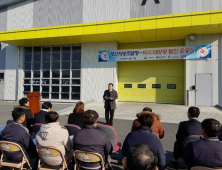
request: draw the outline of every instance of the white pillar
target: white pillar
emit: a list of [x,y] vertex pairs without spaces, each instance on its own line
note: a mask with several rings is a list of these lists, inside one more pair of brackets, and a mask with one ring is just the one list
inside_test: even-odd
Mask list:
[[98,54],[99,50],[114,50],[118,49],[118,43],[116,42],[96,42],[98,43],[92,42],[94,43],[83,43],[82,46],[82,55],[81,64],[82,68],[81,75],[81,100],[84,102],[92,100],[99,101],[99,102],[104,101],[102,97],[104,92],[108,87],[108,83],[113,83],[114,85],[114,89],[118,90],[117,89],[118,85],[117,76],[118,73],[117,68],[117,62],[99,62]]

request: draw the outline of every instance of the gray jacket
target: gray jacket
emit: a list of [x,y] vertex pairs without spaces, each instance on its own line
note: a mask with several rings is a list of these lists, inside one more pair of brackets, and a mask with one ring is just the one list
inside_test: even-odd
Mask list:
[[103,98],[105,101],[104,108],[109,108],[108,105],[110,105],[111,110],[112,110],[116,109],[116,102],[115,101],[118,97],[117,90],[116,92],[113,88],[112,91],[110,93],[110,97],[114,99],[112,100],[105,100],[105,97],[109,97],[109,90],[105,90],[104,93]]

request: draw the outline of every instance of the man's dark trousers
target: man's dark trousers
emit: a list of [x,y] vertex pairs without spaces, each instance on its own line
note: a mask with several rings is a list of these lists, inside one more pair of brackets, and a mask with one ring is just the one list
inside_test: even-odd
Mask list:
[[[115,101],[118,97],[118,94],[117,93],[113,88],[112,91],[108,90],[105,90],[104,93],[103,98],[105,101],[104,105],[105,111],[106,124],[113,125],[114,112],[116,108],[116,104]],[[111,100],[108,99],[107,101],[106,97],[109,97],[113,99]]]
[[[108,106],[105,110],[105,113],[106,123],[110,125],[113,125],[114,109],[112,111],[109,104]],[[110,117],[109,115],[110,113]]]

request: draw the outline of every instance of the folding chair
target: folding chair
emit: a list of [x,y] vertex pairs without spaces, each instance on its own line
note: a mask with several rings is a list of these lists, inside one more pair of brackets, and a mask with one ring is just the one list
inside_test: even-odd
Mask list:
[[119,142],[118,143],[118,138],[115,128],[113,126],[105,125],[97,125],[97,129],[98,129],[106,133],[107,134],[110,141],[113,147],[113,152],[117,152],[120,148],[122,144]]
[[[0,166],[1,167],[3,166],[10,167],[14,170],[14,168],[20,169],[21,170],[26,169],[28,168],[23,168],[24,164],[28,163],[27,164],[30,169],[32,169],[31,165],[30,165],[29,161],[26,156],[23,150],[20,145],[17,144],[12,142],[4,141],[0,141],[0,149],[3,154],[1,155]],[[23,157],[21,162],[17,162],[11,161],[8,160],[6,155],[5,152],[18,152],[20,151],[23,155]]]
[[[77,150],[73,152],[75,163],[74,170],[81,170],[81,168],[86,169],[96,169],[96,170],[98,169],[105,170],[104,163],[103,159],[101,155],[97,153],[81,151],[79,150]],[[90,167],[82,166],[80,162],[89,163],[94,163],[99,162],[101,165],[97,167]]]
[[[118,137],[116,131],[114,127],[109,125],[97,125],[97,129],[98,129],[106,133],[107,134],[110,141],[113,147],[113,153],[118,151],[121,147],[122,144],[119,142],[118,141]],[[109,167],[111,170],[113,169],[110,162],[111,158],[109,155],[108,158],[107,162],[109,166]]]
[[196,166],[197,167],[192,167],[191,170],[222,170],[222,168],[218,169],[210,168],[206,167]]
[[193,141],[199,140],[204,136],[200,135],[191,135],[187,137],[186,137],[184,141],[183,142],[182,146],[185,147],[186,147],[187,144]]
[[75,136],[76,132],[80,130],[81,128],[79,126],[71,124],[66,124],[65,126],[67,129],[69,133],[69,136],[73,136],[71,135]]
[[[39,157],[38,170],[45,170],[52,169],[61,170],[68,169],[68,164],[71,162],[66,162],[65,158],[62,152],[58,149],[54,147],[48,147],[38,146],[37,149],[37,151],[39,155]],[[61,164],[56,166],[48,165],[46,159],[44,162],[44,157],[57,157],[60,156],[62,160]]]

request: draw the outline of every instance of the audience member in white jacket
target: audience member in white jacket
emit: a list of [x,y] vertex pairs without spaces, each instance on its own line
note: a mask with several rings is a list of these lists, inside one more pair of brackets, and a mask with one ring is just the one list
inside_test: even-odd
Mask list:
[[[59,115],[55,112],[48,112],[45,117],[46,122],[47,124],[42,125],[39,132],[37,133],[36,138],[37,146],[51,146],[60,149],[65,156],[66,160],[70,159],[73,157],[72,142],[69,137],[69,135],[67,129],[59,124]],[[49,165],[60,165],[62,161],[61,157],[57,156],[55,157],[43,157],[44,162]]]

